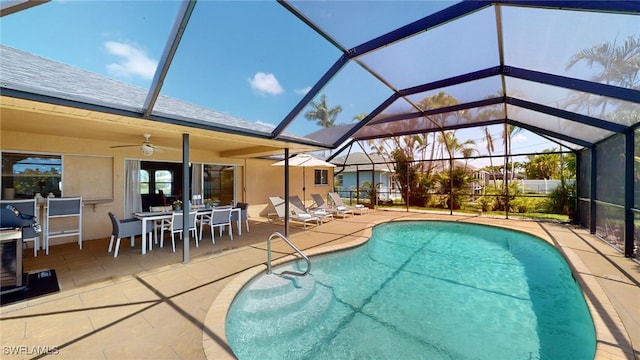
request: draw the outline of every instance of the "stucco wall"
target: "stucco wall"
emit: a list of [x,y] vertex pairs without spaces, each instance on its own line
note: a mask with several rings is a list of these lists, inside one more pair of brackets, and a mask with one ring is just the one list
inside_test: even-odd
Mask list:
[[[141,155],[138,147],[111,149],[111,142],[66,137],[31,134],[3,130],[0,136],[0,150],[4,152],[24,152],[63,155],[63,196],[76,196],[80,194],[72,193],[71,183],[75,183],[73,190],[78,188],[77,179],[65,179],[65,157],[92,156],[102,159],[107,158],[112,159],[112,178],[93,176],[98,171],[96,167],[100,166],[103,172],[104,161],[83,161],[83,171],[92,184],[82,184],[82,189],[96,189],[95,194],[85,194],[91,198],[105,198],[105,187],[112,188],[112,200],[94,205],[85,205],[83,209],[83,239],[88,240],[109,237],[111,232],[111,224],[108,218],[108,211],[123,217],[124,207],[124,165],[126,159],[132,159],[181,162],[181,149],[158,151],[148,158]],[[249,203],[249,217],[255,219],[263,218],[272,210],[268,196],[284,196],[284,168],[271,166],[277,160],[225,158],[220,157],[218,153],[194,150],[190,152],[190,161],[197,162],[236,165],[236,201]],[[311,193],[318,193],[326,198],[327,193],[333,189],[333,169],[329,169],[329,185],[314,186],[314,168],[304,168],[306,181],[306,204],[311,206]],[[303,196],[302,188],[303,168],[292,167],[290,173],[290,194]],[[75,242],[74,238],[51,239],[51,245],[70,242]],[[79,173],[76,168],[75,174]]]
[[[284,185],[284,175],[285,171],[284,167],[271,165],[277,160],[251,159],[246,159],[246,177],[245,181],[246,195],[246,202],[250,203],[249,215],[253,217],[266,217],[266,214],[274,211],[269,200],[269,196],[279,196],[284,197],[285,190]],[[289,186],[291,195],[298,195],[302,200],[303,196],[302,186],[303,182],[303,168],[305,172],[306,188],[306,205],[311,206],[313,202],[311,196],[312,193],[318,193],[326,198],[327,193],[333,189],[333,169],[329,168],[329,185],[314,185],[314,168],[310,168],[291,167],[289,173],[290,179]]]
[[[123,217],[124,207],[124,164],[126,159],[133,159],[182,162],[180,149],[157,152],[149,157],[142,157],[138,147],[111,149],[112,143],[78,138],[73,138],[22,133],[3,130],[0,139],[0,150],[4,152],[28,152],[33,153],[56,154],[63,156],[63,196],[77,196],[73,189],[78,189],[77,179],[65,179],[66,166],[64,157],[93,156],[101,158],[109,158],[113,159],[112,179],[92,176],[96,171],[97,166],[104,167],[104,163],[99,161],[94,162],[86,161],[82,164],[88,180],[83,179],[78,181],[90,181],[92,184],[83,184],[82,189],[96,189],[95,194],[85,194],[85,198],[100,198],[104,199],[105,187],[112,188],[113,195],[111,201],[92,205],[85,205],[83,209],[83,239],[88,240],[109,237],[111,232],[111,224],[108,218],[108,211]],[[202,151],[191,151],[190,160],[194,162],[216,163],[234,165],[243,165],[244,161],[240,159],[219,157],[217,153]],[[76,241],[72,238],[51,239],[51,245]],[[236,191],[237,201],[243,201],[242,187],[237,184]],[[238,184],[242,184],[243,172],[241,166],[237,172]]]

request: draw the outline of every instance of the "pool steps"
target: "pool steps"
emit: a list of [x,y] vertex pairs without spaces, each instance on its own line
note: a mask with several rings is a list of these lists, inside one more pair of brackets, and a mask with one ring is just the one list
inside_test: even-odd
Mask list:
[[[267,275],[257,279],[245,288],[248,303],[244,310],[253,320],[249,322],[248,327],[261,330],[254,332],[250,331],[243,334],[248,338],[252,338],[252,332],[257,337],[262,338],[270,332],[283,335],[282,329],[287,329],[286,333],[295,332],[303,328],[322,321],[323,316],[332,305],[333,299],[332,289],[324,285],[327,279],[320,281],[311,275],[300,277],[283,277],[276,275]],[[291,287],[296,287],[292,297]],[[312,307],[307,306],[309,302],[314,303]],[[291,265],[278,269],[283,270]]]

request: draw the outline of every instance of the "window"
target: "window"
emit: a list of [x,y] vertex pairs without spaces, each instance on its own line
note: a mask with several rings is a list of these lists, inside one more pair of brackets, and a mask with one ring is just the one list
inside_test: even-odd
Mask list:
[[328,170],[324,169],[315,169],[314,172],[314,184],[317,185],[328,185]]
[[343,184],[343,174],[338,174],[335,178],[335,186],[337,187],[341,187]]
[[2,177],[3,199],[20,198],[33,198],[37,192],[46,197],[48,193],[53,193],[57,197],[61,197],[62,165],[62,157],[59,155],[51,155],[16,153],[2,153]]
[[139,176],[140,188],[140,193],[143,194],[149,194],[149,172],[146,170],[140,170]]
[[181,164],[177,163],[155,162],[145,162],[141,162],[141,169],[139,174],[140,188],[140,194],[159,194],[161,193],[167,196],[176,195],[176,192],[180,190],[182,185],[180,177],[181,177]]
[[161,190],[165,194],[171,194],[173,178],[171,171],[167,170],[157,170],[154,175],[155,181],[155,193],[160,193]]

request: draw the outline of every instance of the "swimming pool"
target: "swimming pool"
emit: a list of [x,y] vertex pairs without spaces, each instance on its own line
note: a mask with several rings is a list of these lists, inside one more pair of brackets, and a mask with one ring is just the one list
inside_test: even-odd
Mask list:
[[[549,244],[531,235],[499,228],[465,223],[432,221],[406,221],[377,225],[368,243],[353,249],[313,257],[311,275],[300,278],[284,278],[272,275],[259,276],[246,285],[233,301],[227,317],[226,333],[229,344],[239,359],[563,359],[593,359],[595,352],[595,330],[583,296],[562,256]],[[275,270],[304,267],[304,263],[291,263]]]

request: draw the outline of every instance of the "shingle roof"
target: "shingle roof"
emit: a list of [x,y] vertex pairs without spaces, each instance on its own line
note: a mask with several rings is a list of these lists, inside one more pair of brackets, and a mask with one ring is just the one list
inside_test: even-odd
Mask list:
[[[148,90],[93,73],[82,69],[38,56],[0,44],[0,79],[4,94],[11,90],[88,104],[94,106],[120,110],[125,113],[141,113]],[[229,129],[268,137],[274,128],[268,124],[253,122],[224,113],[166,96],[159,95],[152,115],[190,123]],[[286,138],[297,139],[304,138],[287,133]]]

